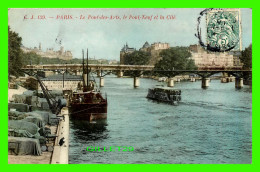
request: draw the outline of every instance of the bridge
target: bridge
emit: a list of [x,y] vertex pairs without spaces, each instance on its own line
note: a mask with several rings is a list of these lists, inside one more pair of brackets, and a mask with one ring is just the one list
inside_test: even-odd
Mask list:
[[[206,88],[209,86],[210,76],[211,76],[217,73],[225,73],[231,76],[231,75],[235,77],[235,88],[239,88],[243,87],[243,77],[247,77],[252,75],[252,70],[244,70],[240,67],[226,67],[222,66],[206,67],[199,67],[198,70],[158,70],[153,67],[155,66],[141,65],[118,65],[96,64],[89,64],[89,69],[90,67],[91,72],[96,72],[100,80],[100,86],[104,86],[104,76],[113,72],[117,72],[118,77],[123,77],[124,71],[132,71],[134,80],[134,87],[138,87],[140,84],[139,77],[144,74],[144,75],[155,76],[164,76],[168,77],[168,86],[173,88],[174,84],[174,77],[178,75],[185,74],[195,74],[201,77],[202,83],[202,88]],[[53,71],[57,73],[63,71],[70,71],[78,75],[83,69],[81,64],[49,64],[45,65],[28,65],[23,67],[22,70],[37,71]],[[192,77],[191,80],[195,80]]]
[[[107,71],[111,71],[111,70],[115,71],[119,71],[121,70],[126,71],[130,70],[132,71],[134,70],[149,71],[154,69],[154,66],[142,65],[115,65],[97,64],[88,64],[90,69],[96,71],[100,70]],[[82,71],[82,64],[49,64],[45,65],[27,65],[21,69],[34,70],[42,70],[46,71],[55,70],[63,70]]]

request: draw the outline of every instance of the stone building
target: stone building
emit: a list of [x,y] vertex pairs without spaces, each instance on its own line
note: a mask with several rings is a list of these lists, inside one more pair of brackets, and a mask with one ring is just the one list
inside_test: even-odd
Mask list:
[[[45,78],[42,78],[41,80],[45,86],[46,86],[48,90],[74,90],[78,87],[78,83],[81,82],[82,82],[82,76],[80,75],[72,75],[65,73],[63,77],[63,74],[52,75]],[[41,88],[37,88],[40,90],[41,90]]]
[[[37,73],[40,78],[42,82],[47,88],[49,90],[73,90],[77,89],[79,83],[83,84],[82,77],[81,75],[72,75],[68,73],[64,73],[64,77],[63,74],[48,75],[48,71],[47,70],[47,74],[42,74],[46,72],[45,70],[45,72]],[[35,77],[29,76],[26,79],[25,83],[24,81],[24,87],[31,90],[41,90],[41,89],[40,85]]]
[[128,54],[132,53],[133,52],[137,50],[134,48],[132,48],[128,47],[128,46],[127,42],[121,50],[120,53],[120,64],[125,64],[125,55]]
[[194,61],[196,66],[201,67],[227,67],[242,66],[242,65],[239,59],[239,53],[229,52],[211,52],[207,51],[202,47],[199,45],[190,45],[189,49],[190,51],[192,56],[191,57]]
[[21,48],[23,51],[27,53],[28,52],[33,52],[43,57],[52,58],[58,58],[64,60],[71,60],[73,57],[72,52],[67,50],[68,51],[65,51],[63,46],[60,47],[60,50],[56,51],[52,48],[47,48],[46,52],[42,51],[41,43],[40,43],[38,48],[36,47],[32,48],[28,48],[23,46]]
[[144,51],[149,53],[150,55],[151,53],[151,58],[148,64],[149,65],[155,65],[158,61],[162,59],[163,58],[159,56],[161,55],[159,55],[161,51],[165,49],[169,49],[170,48],[169,43],[165,43],[157,42],[150,45],[148,45],[150,44],[146,41],[142,48],[140,48],[140,51]]
[[[138,49],[141,51],[148,52],[151,56],[151,58],[149,62],[148,61],[148,65],[154,65],[162,58],[159,55],[162,50],[170,48],[169,43],[165,43],[157,42],[150,45],[147,41],[146,41],[142,47],[142,48]],[[125,64],[125,55],[131,53],[135,51],[137,49],[131,48],[130,49],[126,43],[120,52],[120,64]]]

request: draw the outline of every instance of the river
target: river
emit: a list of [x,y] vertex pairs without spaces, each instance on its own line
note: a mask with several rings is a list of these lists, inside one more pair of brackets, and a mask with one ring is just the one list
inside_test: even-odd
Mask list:
[[[140,87],[135,89],[132,78],[117,78],[113,75],[105,76],[105,86],[100,90],[107,93],[108,101],[108,117],[106,125],[91,123],[87,123],[76,121],[70,121],[70,132],[69,163],[74,164],[172,164],[178,164],[197,163],[201,164],[238,163],[251,163],[252,159],[252,92],[251,87],[247,86],[239,90],[235,89],[235,83],[220,83],[220,80],[212,80],[208,89],[201,89],[201,81],[193,82],[183,81],[175,84],[174,88],[182,90],[182,100],[177,106],[160,103],[146,99],[148,89],[162,83],[156,81],[151,79],[140,79]],[[120,151],[108,152],[100,151],[85,151],[88,146],[107,148],[111,146],[132,146],[135,150],[126,152]]]

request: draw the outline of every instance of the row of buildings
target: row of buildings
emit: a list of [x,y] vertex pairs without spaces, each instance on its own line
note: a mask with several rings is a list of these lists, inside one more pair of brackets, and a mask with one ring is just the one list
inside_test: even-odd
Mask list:
[[[191,59],[193,59],[195,63],[196,66],[201,67],[227,67],[242,66],[241,61],[240,63],[239,56],[242,54],[238,51],[234,52],[235,51],[223,52],[211,52],[207,51],[202,47],[199,45],[194,44],[196,45],[191,45],[189,46],[189,50],[191,54]],[[149,65],[155,65],[158,61],[162,59],[162,57],[160,57],[160,52],[163,50],[170,48],[170,47],[169,43],[165,43],[157,42],[150,45],[147,41],[146,41],[142,47],[138,50],[147,52],[151,54],[151,58],[148,64]],[[125,64],[125,55],[133,52],[137,50],[134,48],[130,48],[127,43],[126,43],[120,52],[120,64]]]
[[239,51],[218,52],[213,52],[207,51],[202,47],[199,45],[194,44],[196,45],[191,45],[189,46],[189,50],[191,54],[191,57],[194,61],[196,66],[201,67],[241,67],[242,65],[242,63],[240,61],[239,56],[241,56],[241,52]]
[[[32,48],[28,48],[23,46],[21,47],[22,51],[26,53],[31,52],[33,52],[42,57],[51,58],[58,58],[64,60],[71,60],[73,57],[72,52],[68,50],[64,50],[64,47],[62,46],[61,45],[60,50],[56,51],[52,48],[47,48],[47,50],[46,51],[42,51],[41,43],[40,43],[38,48],[36,47]],[[116,60],[100,59],[91,58],[88,60],[92,63],[103,64],[109,64],[114,65],[120,63]]]
[[56,51],[52,48],[47,48],[47,50],[45,51],[42,50],[41,43],[39,43],[39,47],[29,48],[22,46],[21,48],[25,53],[29,52],[33,52],[42,57],[53,58],[58,58],[64,60],[71,60],[73,57],[72,52],[67,50],[66,49],[65,51],[63,46],[60,47],[60,50]]

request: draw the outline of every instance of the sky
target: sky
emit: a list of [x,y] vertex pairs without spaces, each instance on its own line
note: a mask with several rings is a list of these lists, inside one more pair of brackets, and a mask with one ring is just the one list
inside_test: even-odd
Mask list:
[[[130,9],[126,8],[122,9],[107,9],[105,8],[101,9],[9,9],[8,14],[8,22],[11,30],[17,32],[22,38],[22,44],[29,48],[38,47],[40,42],[44,52],[48,48],[53,48],[58,51],[61,45],[67,50],[71,51],[74,58],[82,58],[82,49],[89,49],[89,57],[98,59],[119,60],[122,47],[127,43],[129,47],[138,49],[141,48],[146,41],[151,44],[155,42],[165,42],[170,44],[170,46],[188,46],[194,44],[198,44],[198,39],[195,35],[197,31],[197,18],[204,9],[194,8],[148,8]],[[244,49],[252,43],[252,9],[241,9],[242,33],[242,49]],[[205,20],[206,19],[202,19],[202,27]],[[68,19],[64,19],[65,14]],[[112,15],[113,19],[109,19]],[[108,17],[106,20],[104,16]]]

